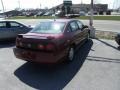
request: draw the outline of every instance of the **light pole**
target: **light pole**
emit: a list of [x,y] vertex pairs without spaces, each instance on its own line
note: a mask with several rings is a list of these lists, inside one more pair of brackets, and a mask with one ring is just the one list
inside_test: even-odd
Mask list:
[[18,7],[20,11],[21,7],[20,4],[20,0],[18,0],[18,5],[20,7]]
[[91,38],[95,38],[95,29],[93,25],[93,10],[94,6],[93,8],[94,3],[93,5],[93,0],[91,0],[90,11],[91,11],[89,24],[90,32],[90,36]]
[[5,10],[4,5],[2,0],[1,1],[1,2],[3,10],[4,17],[6,18],[5,14]]

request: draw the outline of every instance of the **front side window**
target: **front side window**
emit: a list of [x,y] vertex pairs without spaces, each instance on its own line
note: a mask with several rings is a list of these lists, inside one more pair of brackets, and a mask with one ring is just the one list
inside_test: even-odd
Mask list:
[[65,23],[61,22],[42,22],[34,28],[31,32],[36,33],[46,33],[44,34],[48,33],[55,34],[62,33],[65,25]]
[[20,27],[20,25],[18,23],[12,22],[10,23],[11,27]]

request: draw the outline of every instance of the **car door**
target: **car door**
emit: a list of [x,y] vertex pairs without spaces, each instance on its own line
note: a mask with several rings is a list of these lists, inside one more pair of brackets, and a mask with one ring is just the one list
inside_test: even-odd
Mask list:
[[28,27],[25,26],[19,23],[15,22],[10,22],[11,29],[12,29],[14,33],[14,37],[15,37],[19,34],[23,34],[28,32],[29,31]]
[[0,39],[2,39],[6,38],[7,35],[5,35],[6,31],[5,33],[6,27],[6,22],[0,22]]
[[76,45],[79,44],[80,41],[79,40],[80,35],[79,35],[81,31],[80,31],[78,26],[76,22],[77,21],[74,21],[70,22],[71,33],[72,35],[71,34],[73,42],[75,42]]
[[79,21],[76,21],[79,27],[79,31],[81,32],[78,32],[79,36],[79,42],[83,41],[86,37],[87,33],[83,28],[83,23]]
[[9,22],[5,21],[1,22],[0,23],[0,39],[6,39],[13,38],[13,31],[11,31]]

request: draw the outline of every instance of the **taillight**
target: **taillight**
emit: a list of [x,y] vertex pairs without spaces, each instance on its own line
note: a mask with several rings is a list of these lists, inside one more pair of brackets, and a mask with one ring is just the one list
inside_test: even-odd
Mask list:
[[40,44],[39,46],[38,44],[38,49],[44,50],[45,48],[45,46]]
[[46,45],[46,50],[51,51],[52,51],[56,48],[55,47],[53,44],[50,44]]
[[23,38],[23,35],[20,34],[16,37],[20,38]]
[[21,41],[20,43],[21,39],[22,38],[17,37],[16,40],[16,46],[21,46]]
[[23,43],[21,42],[19,42],[19,46],[23,46]]

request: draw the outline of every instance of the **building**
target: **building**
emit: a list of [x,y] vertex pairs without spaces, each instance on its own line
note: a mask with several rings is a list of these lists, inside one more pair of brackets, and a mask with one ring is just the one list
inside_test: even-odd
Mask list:
[[[72,6],[70,6],[71,12],[74,13],[72,12],[76,13],[80,13],[78,12],[83,11],[87,13],[90,11],[90,4],[72,4]],[[108,10],[108,4],[94,4],[94,11],[97,12],[107,12]],[[51,10],[58,10],[58,9],[63,11],[65,8],[63,4],[61,4],[55,7],[50,9]]]

